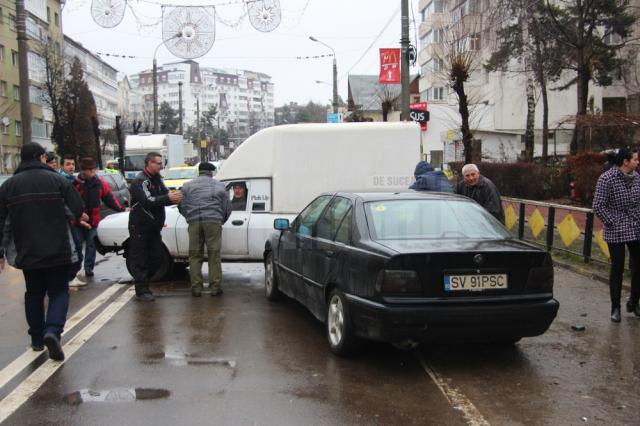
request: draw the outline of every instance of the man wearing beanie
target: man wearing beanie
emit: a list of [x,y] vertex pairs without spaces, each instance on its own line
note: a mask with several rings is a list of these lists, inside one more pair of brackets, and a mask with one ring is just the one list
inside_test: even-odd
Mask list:
[[178,207],[180,212],[185,218],[188,225],[189,245],[189,266],[192,290],[192,296],[200,298],[203,287],[202,265],[204,260],[204,246],[206,245],[208,257],[209,287],[212,296],[218,296],[222,294],[221,281],[222,277],[221,262],[221,250],[222,226],[230,216],[231,210],[231,203],[224,185],[212,177],[216,168],[212,163],[203,162],[198,166],[199,176],[183,185],[182,190],[183,198]]
[[[78,260],[70,230],[70,219],[81,220],[83,205],[79,194],[69,182],[45,163],[45,150],[38,143],[26,143],[21,150],[21,163],[14,175],[0,188],[0,236],[1,246],[0,271],[4,266],[5,260],[23,271],[26,286],[25,309],[33,351],[41,351],[46,345],[51,359],[60,361],[65,358],[60,341],[66,319],[69,301],[68,286],[70,265]],[[49,299],[46,315],[44,305],[46,295]]]

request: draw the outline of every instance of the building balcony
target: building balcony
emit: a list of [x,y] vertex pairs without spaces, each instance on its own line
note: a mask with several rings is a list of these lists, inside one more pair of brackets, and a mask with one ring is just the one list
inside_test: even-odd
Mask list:
[[451,19],[450,14],[446,13],[433,13],[427,17],[420,25],[419,30],[419,37],[423,36],[429,31],[436,29],[441,29],[447,27]]
[[[453,23],[451,26],[452,31],[456,34],[463,35],[473,33],[482,32],[482,18],[481,14],[471,13],[462,17]],[[451,15],[455,16],[455,13]]]

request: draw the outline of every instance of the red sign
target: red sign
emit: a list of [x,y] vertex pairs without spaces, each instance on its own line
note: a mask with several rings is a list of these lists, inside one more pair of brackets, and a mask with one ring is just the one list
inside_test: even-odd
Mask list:
[[429,116],[428,107],[426,102],[419,102],[415,103],[410,103],[410,116],[411,120],[420,124],[422,132],[427,130],[427,123],[430,117]]
[[400,65],[401,59],[400,48],[380,48],[380,71],[379,82],[382,84],[401,84],[401,79]]

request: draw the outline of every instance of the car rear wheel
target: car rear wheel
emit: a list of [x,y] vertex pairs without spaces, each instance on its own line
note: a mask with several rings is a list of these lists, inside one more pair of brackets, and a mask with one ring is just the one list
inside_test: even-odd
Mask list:
[[[173,258],[164,244],[162,244],[162,247],[158,248],[159,252],[155,255],[151,261],[151,276],[149,281],[154,282],[170,279],[173,271],[174,263]],[[131,258],[129,254],[129,248],[127,247],[125,251],[126,265],[128,271],[134,278],[135,276],[132,271]]]
[[273,301],[280,299],[282,293],[280,292],[279,287],[279,283],[273,260],[273,255],[271,252],[267,254],[265,261],[265,294],[268,300]]
[[327,332],[327,338],[331,351],[340,356],[347,356],[353,353],[356,349],[358,345],[358,339],[353,332],[350,316],[347,303],[343,293],[334,289],[331,293],[328,305],[326,322]]

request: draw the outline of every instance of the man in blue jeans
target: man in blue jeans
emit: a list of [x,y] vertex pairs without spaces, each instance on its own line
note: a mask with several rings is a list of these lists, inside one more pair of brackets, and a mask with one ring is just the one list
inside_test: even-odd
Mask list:
[[[38,143],[25,143],[21,149],[21,163],[14,175],[0,187],[0,270],[4,268],[5,260],[23,271],[26,285],[25,300],[25,311],[31,338],[31,346],[34,351],[42,351],[46,345],[51,360],[63,361],[64,355],[60,340],[66,320],[69,301],[68,285],[69,269],[78,258],[70,229],[69,219],[78,220],[82,218],[82,201],[78,193],[69,181],[45,164],[45,150]],[[44,304],[45,296],[49,296],[46,317]]]
[[80,172],[74,181],[74,185],[84,202],[84,212],[88,215],[90,228],[82,227],[78,228],[81,239],[85,244],[84,263],[84,276],[73,280],[70,285],[73,286],[80,286],[88,284],[86,278],[90,278],[94,276],[93,269],[95,264],[96,254],[96,250],[94,240],[100,220],[100,206],[102,201],[112,209],[119,212],[126,211],[115,198],[110,188],[107,183],[96,175],[96,163],[94,159],[90,157],[80,159]]

